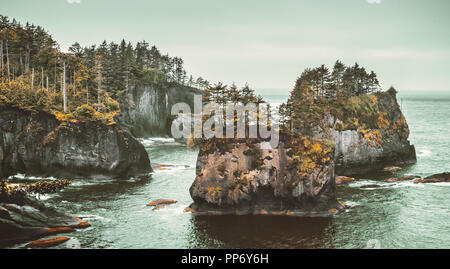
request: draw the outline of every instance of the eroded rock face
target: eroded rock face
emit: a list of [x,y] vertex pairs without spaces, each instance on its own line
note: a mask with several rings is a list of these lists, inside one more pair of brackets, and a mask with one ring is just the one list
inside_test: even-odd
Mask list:
[[[381,170],[383,167],[395,165],[408,165],[416,162],[416,155],[414,146],[408,141],[409,129],[405,117],[401,111],[394,92],[384,92],[369,96],[372,100],[370,105],[363,104],[355,109],[361,118],[354,118],[354,124],[350,129],[342,128],[343,122],[348,120],[342,111],[335,113],[329,113],[325,115],[324,126],[316,128],[316,137],[330,139],[334,141],[336,145],[335,161],[336,163],[336,173],[346,175],[362,174],[370,171]],[[369,122],[371,126],[362,126],[364,121]],[[376,112],[372,111],[368,112],[364,110],[376,109]]]
[[174,104],[182,102],[187,103],[193,112],[194,95],[201,95],[202,91],[191,87],[179,85],[174,83],[158,84],[146,83],[148,84],[139,84],[131,87],[125,99],[121,102],[121,114],[119,118],[120,124],[128,129],[134,136],[139,137],[166,136],[171,136],[170,129],[173,118],[171,114],[171,109]]
[[37,176],[48,176],[69,178],[88,177],[94,178],[111,177],[127,177],[143,175],[151,172],[150,160],[144,147],[132,136],[117,125],[111,126],[100,125],[95,123],[61,123],[53,115],[43,112],[32,112],[10,107],[1,107],[0,112],[0,177],[6,177],[19,173]]
[[200,214],[255,214],[311,216],[323,216],[338,213],[328,211],[337,205],[335,197],[335,183],[333,151],[321,152],[321,161],[310,162],[306,161],[302,165],[309,166],[304,170],[298,169],[293,158],[292,149],[288,147],[282,141],[278,148],[258,151],[260,142],[250,146],[244,143],[236,144],[233,149],[225,152],[217,151],[207,155],[202,148],[197,161],[196,178],[190,189],[190,193],[195,203],[186,211]]

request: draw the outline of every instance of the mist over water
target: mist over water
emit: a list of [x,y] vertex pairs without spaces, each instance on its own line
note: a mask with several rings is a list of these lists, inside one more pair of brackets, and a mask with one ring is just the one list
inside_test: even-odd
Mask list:
[[[397,95],[411,130],[410,140],[416,146],[418,163],[395,173],[383,173],[367,174],[357,182],[337,187],[337,199],[352,206],[347,212],[330,219],[257,216],[196,216],[182,212],[192,201],[188,190],[195,177],[196,152],[176,143],[171,139],[146,139],[142,141],[150,156],[153,164],[170,164],[175,165],[164,170],[155,170],[150,179],[112,180],[79,180],[59,193],[46,196],[44,203],[76,216],[84,217],[91,223],[92,227],[67,235],[73,239],[55,248],[259,248],[364,248],[374,242],[378,242],[382,248],[450,248],[450,183],[430,184],[414,184],[409,182],[385,183],[381,179],[406,175],[425,176],[450,170],[450,159],[448,151],[450,147],[450,93],[404,92]],[[265,90],[260,94],[275,106],[287,100],[288,90]],[[147,202],[160,198],[174,199],[179,202],[158,211],[146,206]],[[360,188],[370,184],[379,184],[380,188]]]

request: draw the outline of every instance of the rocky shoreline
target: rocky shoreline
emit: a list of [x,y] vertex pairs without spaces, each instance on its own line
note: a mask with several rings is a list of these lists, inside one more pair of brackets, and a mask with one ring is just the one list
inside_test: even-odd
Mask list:
[[0,203],[0,248],[8,245],[35,240],[40,238],[63,233],[69,233],[73,232],[77,229],[82,229],[90,227],[89,223],[79,218],[61,212],[53,208],[48,208],[38,200],[27,195],[20,203]]

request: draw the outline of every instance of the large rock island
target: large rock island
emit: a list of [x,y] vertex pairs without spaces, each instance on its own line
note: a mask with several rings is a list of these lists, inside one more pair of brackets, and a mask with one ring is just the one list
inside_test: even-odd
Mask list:
[[327,138],[333,140],[336,145],[336,150],[335,157],[337,174],[344,175],[362,174],[371,171],[380,170],[387,166],[412,164],[416,162],[416,155],[414,146],[410,144],[408,139],[409,135],[409,129],[405,118],[396,99],[396,91],[393,89],[369,95],[356,96],[346,100],[340,105],[329,106],[324,113],[323,121],[318,125],[314,131],[315,137],[322,138]]
[[298,136],[292,137],[288,136],[283,138],[278,147],[271,149],[261,149],[261,143],[267,143],[262,141],[241,141],[237,142],[214,140],[207,142],[201,146],[197,163],[196,178],[189,191],[195,203],[186,210],[199,214],[215,215],[230,214],[276,215],[299,216],[329,216],[341,212],[344,207],[337,202],[335,197],[334,146],[331,141],[319,139],[310,139],[306,137]]
[[76,120],[60,121],[53,115],[44,111],[26,110],[3,104],[0,108],[0,177],[6,177],[19,173],[23,173],[28,175],[76,178],[81,177],[127,177],[143,175],[151,172],[150,160],[144,147],[131,135],[116,124],[108,125],[90,121],[81,122]]
[[326,138],[334,141],[336,145],[335,160],[337,174],[342,175],[362,174],[371,171],[379,170],[387,166],[398,165],[408,165],[416,162],[415,148],[409,143],[409,128],[396,97],[397,91],[392,87],[386,91],[381,91],[377,77],[374,72],[367,73],[365,69],[357,64],[347,67],[337,60],[332,72],[325,65],[312,69],[306,69],[297,80],[294,88],[287,102],[280,107],[284,127],[292,132],[319,138]]
[[[191,144],[200,146],[195,180],[189,191],[194,202],[187,210],[199,214],[261,214],[301,216],[325,216],[341,212],[346,206],[335,199],[335,172],[340,175],[360,174],[394,165],[406,165],[416,162],[415,150],[408,140],[409,129],[396,98],[396,90],[392,88],[384,92],[378,91],[379,85],[374,73],[367,74],[364,69],[357,65],[346,68],[338,61],[331,77],[324,66],[314,69],[307,69],[298,80],[287,102],[280,106],[280,142],[278,146],[262,150],[261,143],[267,143],[260,139],[203,139]],[[220,85],[207,89],[205,95],[210,97],[206,101],[247,104],[260,101],[247,86],[241,90]],[[258,122],[265,117],[258,112],[256,117]],[[232,96],[227,99],[219,96]]]

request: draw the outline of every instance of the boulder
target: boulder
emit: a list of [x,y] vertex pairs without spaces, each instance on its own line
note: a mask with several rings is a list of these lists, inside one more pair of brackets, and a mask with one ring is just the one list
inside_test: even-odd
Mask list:
[[162,199],[157,199],[159,200],[155,200],[148,203],[147,206],[152,206],[167,205],[177,203],[177,201],[176,200]]
[[336,185],[340,185],[346,183],[348,183],[356,181],[356,179],[354,178],[343,176],[339,176],[335,178]]

